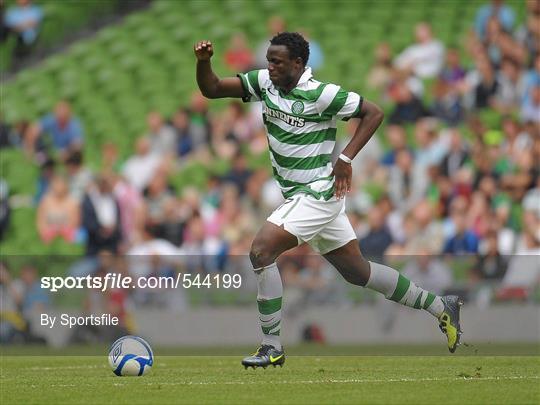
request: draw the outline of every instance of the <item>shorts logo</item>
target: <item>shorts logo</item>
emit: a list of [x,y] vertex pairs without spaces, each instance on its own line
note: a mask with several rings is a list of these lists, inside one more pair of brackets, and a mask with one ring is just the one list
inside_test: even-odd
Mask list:
[[302,101],[295,101],[292,105],[291,109],[293,113],[298,115],[302,113],[304,110],[304,105]]

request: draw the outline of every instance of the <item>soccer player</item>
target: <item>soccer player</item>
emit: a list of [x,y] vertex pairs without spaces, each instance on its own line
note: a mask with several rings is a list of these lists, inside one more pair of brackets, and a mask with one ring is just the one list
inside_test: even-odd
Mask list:
[[[362,255],[354,231],[345,213],[345,195],[350,191],[352,176],[351,161],[368,141],[383,120],[383,112],[379,107],[353,92],[347,92],[338,85],[316,81],[306,65],[309,55],[309,44],[299,33],[282,32],[272,38],[267,52],[268,68],[221,79],[213,72],[210,61],[213,54],[213,44],[206,40],[195,43],[194,50],[197,61],[196,76],[198,85],[203,95],[211,99],[228,97],[241,98],[245,101],[262,101],[263,119],[266,127],[273,173],[286,201],[271,214],[252,242],[250,258],[258,285],[257,301],[263,338],[261,345],[254,354],[243,359],[242,364],[246,367],[262,367],[283,365],[285,357],[280,338],[283,287],[276,260],[282,253],[305,242],[332,264],[348,282],[380,292],[387,298],[406,306],[425,310],[438,319],[440,328],[446,334],[449,351],[454,353],[460,338],[459,314],[461,302],[457,296],[437,296],[419,287],[391,267],[367,261]],[[333,166],[330,157],[335,145],[337,119],[346,120],[359,117],[360,122],[352,138]]]

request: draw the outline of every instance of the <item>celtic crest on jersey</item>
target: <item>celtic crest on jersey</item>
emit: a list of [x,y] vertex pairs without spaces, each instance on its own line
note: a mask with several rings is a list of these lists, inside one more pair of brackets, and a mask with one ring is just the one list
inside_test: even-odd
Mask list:
[[302,101],[296,101],[292,104],[291,109],[293,113],[298,115],[302,113],[304,110],[304,105]]

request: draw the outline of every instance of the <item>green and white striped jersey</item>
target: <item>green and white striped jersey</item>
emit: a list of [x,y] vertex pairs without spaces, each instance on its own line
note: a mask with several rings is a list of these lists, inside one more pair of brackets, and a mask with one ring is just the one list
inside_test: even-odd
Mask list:
[[288,198],[298,193],[307,193],[319,199],[329,200],[334,194],[334,178],[330,175],[332,171],[331,155],[335,145],[337,125],[337,119],[346,120],[360,112],[363,100],[361,96],[353,92],[348,92],[335,84],[325,83],[313,79],[310,68],[306,68],[296,87],[286,95],[272,84],[267,69],[251,71],[247,73],[238,75],[248,95],[243,101],[262,101],[263,117],[266,128],[274,177],[280,186],[284,197]]

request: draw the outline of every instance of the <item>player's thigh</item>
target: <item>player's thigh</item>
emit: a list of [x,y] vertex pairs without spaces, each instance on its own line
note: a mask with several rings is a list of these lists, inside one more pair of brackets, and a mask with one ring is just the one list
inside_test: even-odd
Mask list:
[[252,243],[250,254],[250,259],[254,267],[257,268],[263,267],[271,264],[284,252],[297,246],[298,244],[298,238],[284,229],[283,227],[270,222],[266,222],[258,231]]

